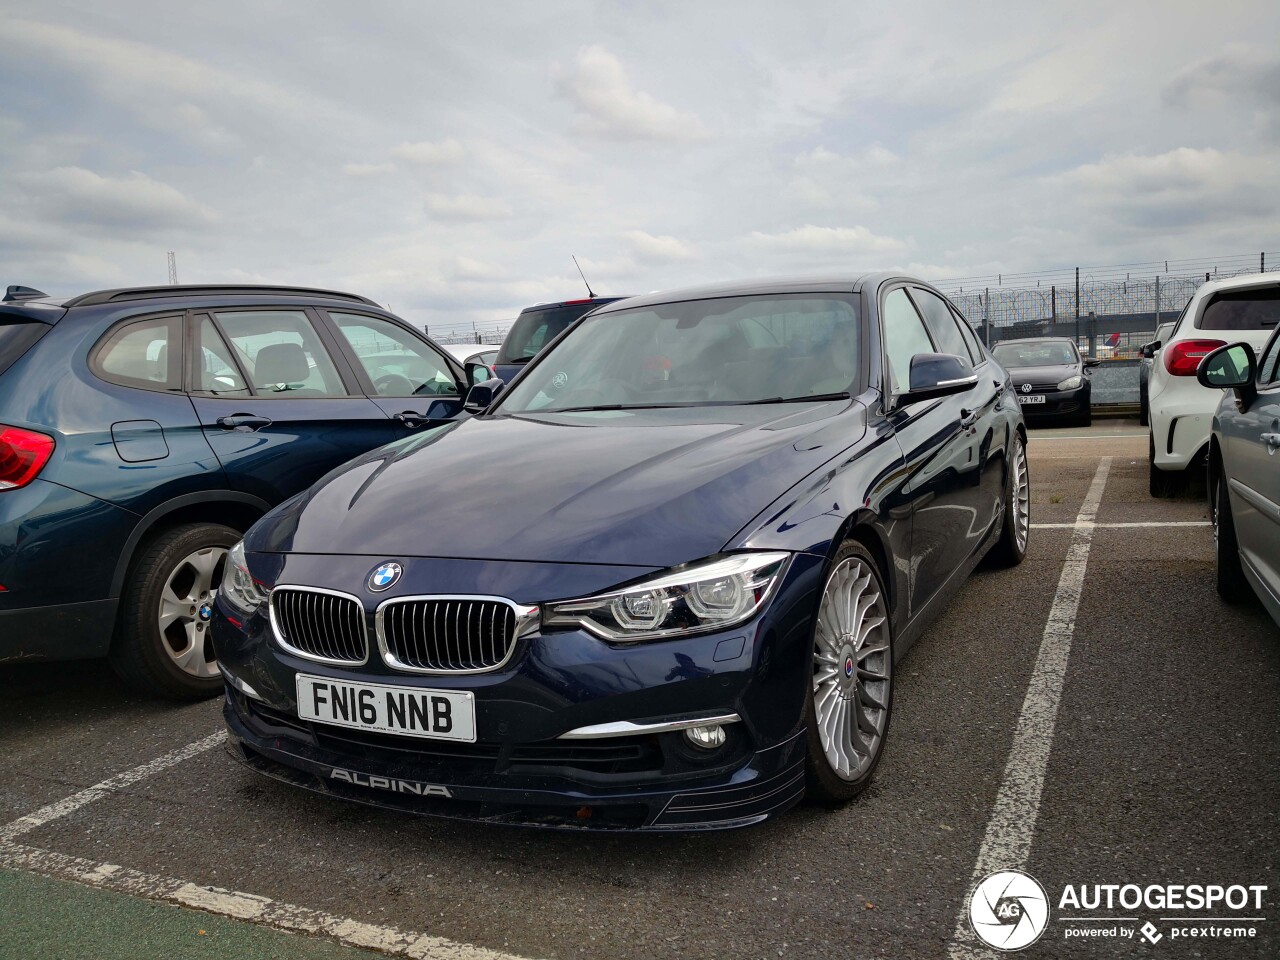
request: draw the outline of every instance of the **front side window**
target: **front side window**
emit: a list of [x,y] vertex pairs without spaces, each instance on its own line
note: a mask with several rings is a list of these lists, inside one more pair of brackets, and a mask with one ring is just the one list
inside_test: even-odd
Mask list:
[[956,321],[946,303],[931,292],[920,288],[913,288],[912,295],[925,321],[933,340],[938,346],[939,352],[969,359],[970,363],[977,364],[977,358],[973,356]]
[[160,317],[122,324],[113,329],[96,350],[93,365],[102,378],[114,383],[160,391],[181,390],[181,325],[179,317]]
[[217,321],[236,357],[249,378],[253,395],[261,397],[330,397],[347,395],[340,377],[309,318],[300,311],[262,310],[217,313]]
[[910,370],[911,360],[916,354],[936,352],[920,317],[903,289],[896,289],[886,296],[882,310],[885,350],[890,372],[891,389],[894,395],[905,393],[910,389]]
[[800,401],[854,390],[860,371],[861,330],[859,313],[852,298],[817,295],[733,297],[662,304],[588,317],[513,387],[499,408],[502,413],[578,409],[664,407]]
[[200,317],[197,333],[196,355],[193,367],[193,388],[199,392],[215,396],[250,397],[250,391],[235,363],[230,350],[209,317]]
[[427,395],[458,395],[458,386],[445,360],[427,345],[395,324],[382,319],[361,315],[330,312],[330,316],[354,352],[379,396],[403,398]]
[[1262,385],[1271,385],[1277,381],[1277,362],[1280,357],[1280,333],[1273,333],[1265,348],[1258,365],[1257,384]]

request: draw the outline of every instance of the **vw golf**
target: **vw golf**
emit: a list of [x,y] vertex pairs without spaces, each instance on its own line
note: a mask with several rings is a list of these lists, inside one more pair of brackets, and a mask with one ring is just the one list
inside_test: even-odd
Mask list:
[[986,554],[1016,565],[1027,551],[1030,501],[1023,418],[1008,377],[941,293],[908,277],[874,275],[858,278],[723,285],[639,297],[604,306],[577,322],[505,391],[493,381],[473,387],[469,402],[497,393],[483,413],[365,453],[268,514],[231,550],[211,629],[227,687],[226,716],[233,756],[259,772],[335,796],[419,813],[559,827],[662,830],[731,828],[757,823],[807,797],[826,803],[849,801],[869,784],[885,747],[893,705],[895,665]]

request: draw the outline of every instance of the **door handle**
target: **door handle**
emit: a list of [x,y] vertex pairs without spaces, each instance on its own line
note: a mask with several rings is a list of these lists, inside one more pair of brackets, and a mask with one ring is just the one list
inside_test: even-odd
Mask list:
[[972,411],[962,408],[961,412],[960,427],[967,429],[973,427],[977,419],[977,411]]
[[216,422],[218,426],[226,430],[239,430],[243,432],[253,432],[272,424],[272,420],[268,418],[246,413],[239,413],[217,418]]
[[427,421],[427,417],[423,414],[420,414],[413,411],[404,411],[393,415],[393,419],[403,423],[408,429],[415,429]]

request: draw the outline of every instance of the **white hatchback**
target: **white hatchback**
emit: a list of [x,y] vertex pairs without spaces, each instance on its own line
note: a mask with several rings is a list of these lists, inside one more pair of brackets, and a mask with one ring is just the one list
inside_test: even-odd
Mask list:
[[1180,490],[1188,469],[1205,463],[1213,416],[1222,394],[1198,384],[1196,370],[1206,354],[1229,343],[1246,342],[1259,352],[1280,320],[1280,273],[1271,272],[1204,283],[1192,297],[1166,341],[1160,344],[1150,373],[1149,392],[1150,439],[1149,446],[1151,496],[1167,497]]

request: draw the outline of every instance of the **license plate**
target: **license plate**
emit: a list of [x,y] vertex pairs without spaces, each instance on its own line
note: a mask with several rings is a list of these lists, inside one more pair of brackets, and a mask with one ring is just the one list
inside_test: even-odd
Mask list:
[[1021,395],[1018,397],[1020,404],[1041,404],[1045,403],[1045,397],[1042,395]]
[[301,719],[373,732],[474,743],[476,739],[474,694],[467,692],[438,690],[348,681],[298,674],[296,680],[298,714]]

